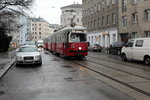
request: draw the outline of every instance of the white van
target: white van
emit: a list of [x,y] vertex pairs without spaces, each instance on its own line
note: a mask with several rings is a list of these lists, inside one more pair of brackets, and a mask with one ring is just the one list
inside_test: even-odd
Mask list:
[[122,48],[121,56],[123,61],[127,61],[127,59],[142,61],[144,61],[146,65],[150,65],[150,38],[134,38],[136,39],[132,39],[128,41],[126,45]]

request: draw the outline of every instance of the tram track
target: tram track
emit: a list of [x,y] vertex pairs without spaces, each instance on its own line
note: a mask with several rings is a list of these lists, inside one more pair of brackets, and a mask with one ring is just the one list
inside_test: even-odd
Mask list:
[[[115,69],[107,66],[107,65],[96,63],[93,61],[91,61],[87,59],[85,60],[66,60],[80,66],[84,68],[97,74],[113,81],[124,86],[126,86],[126,87],[131,89],[146,96],[150,97],[150,92],[148,91],[146,91],[137,87],[132,85],[133,84],[127,83],[112,76],[107,74],[108,73],[103,72],[99,70],[97,70],[89,65],[87,65],[83,62],[86,61],[84,62],[88,61],[88,62],[103,66],[108,68],[111,69],[122,72],[122,73],[126,73],[131,75],[134,76],[139,77],[145,79],[149,81],[150,79],[150,78],[146,78],[142,76],[136,75],[133,74],[128,72]],[[63,61],[67,61],[65,60],[63,59]],[[102,80],[101,80],[99,81],[104,81]]]
[[[131,75],[132,75],[143,78],[149,80],[150,80],[150,77],[146,77],[146,76],[147,75],[143,76],[139,74],[127,71],[124,71],[124,70],[120,68],[120,69],[116,67],[112,67],[111,65],[101,64],[103,63],[96,62],[92,60],[86,59],[86,61],[99,65],[101,65],[105,67],[109,68],[122,72],[127,73]],[[130,65],[129,67],[131,67]],[[114,62],[113,61],[113,63],[114,63]],[[121,63],[120,62],[120,64],[121,64]],[[126,65],[125,64],[125,66],[126,66]],[[128,65],[127,64],[127,66],[128,66]],[[130,69],[129,68],[129,70],[130,70]]]
[[[108,75],[105,73],[103,73],[98,70],[96,70],[87,66],[87,65],[81,63],[77,61],[72,61],[72,62],[81,66],[91,71],[103,76],[111,80],[121,84],[136,91],[141,93],[147,96],[150,96],[150,93],[139,88],[133,86],[129,84],[114,78],[113,77]],[[143,78],[149,80],[150,80],[150,79],[149,79],[142,77]],[[142,76],[137,76],[140,77]],[[129,74],[129,73],[128,72],[128,74]]]
[[[145,66],[133,65],[130,63],[120,61],[116,60],[114,61],[107,59],[97,57],[91,56],[87,56],[89,57],[97,59],[106,61],[119,64],[127,65],[127,66],[136,68],[148,71],[150,71],[150,66]],[[142,65],[141,63],[140,65]]]

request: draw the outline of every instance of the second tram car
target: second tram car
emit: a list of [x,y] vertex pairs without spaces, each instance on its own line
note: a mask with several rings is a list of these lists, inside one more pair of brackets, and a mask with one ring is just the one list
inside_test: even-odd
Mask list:
[[48,49],[52,52],[56,54],[59,54],[65,57],[78,57],[82,58],[86,56],[87,56],[88,52],[88,44],[87,39],[86,28],[80,26],[77,26],[73,27],[68,27],[55,32],[54,33],[54,34],[48,37]]
[[48,37],[47,37],[43,40],[44,48],[46,50],[48,50]]

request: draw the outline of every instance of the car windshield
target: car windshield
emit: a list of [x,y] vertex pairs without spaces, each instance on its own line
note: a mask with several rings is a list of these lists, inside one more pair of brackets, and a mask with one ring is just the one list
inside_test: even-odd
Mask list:
[[38,49],[35,47],[21,47],[19,50],[19,52],[38,52]]
[[85,34],[79,33],[72,33],[70,36],[70,41],[73,42],[86,42],[87,41],[86,36]]
[[99,47],[101,45],[97,44],[95,44],[93,45]]

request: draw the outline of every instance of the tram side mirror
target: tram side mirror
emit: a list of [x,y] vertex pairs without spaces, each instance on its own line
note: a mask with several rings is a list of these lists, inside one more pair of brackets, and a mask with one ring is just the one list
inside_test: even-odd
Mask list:
[[90,45],[89,41],[88,43],[87,41],[88,45],[89,47]]

